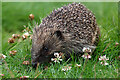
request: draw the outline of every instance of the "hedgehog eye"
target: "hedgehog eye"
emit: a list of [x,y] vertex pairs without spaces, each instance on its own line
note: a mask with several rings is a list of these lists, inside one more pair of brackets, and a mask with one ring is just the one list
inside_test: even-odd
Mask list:
[[43,47],[43,49],[46,53],[48,50],[48,48],[47,47]]

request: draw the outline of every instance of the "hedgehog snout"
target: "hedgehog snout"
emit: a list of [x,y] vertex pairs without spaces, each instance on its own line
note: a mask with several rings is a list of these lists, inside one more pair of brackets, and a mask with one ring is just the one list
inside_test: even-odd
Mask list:
[[34,68],[38,67],[37,66],[37,62],[32,62],[33,69]]

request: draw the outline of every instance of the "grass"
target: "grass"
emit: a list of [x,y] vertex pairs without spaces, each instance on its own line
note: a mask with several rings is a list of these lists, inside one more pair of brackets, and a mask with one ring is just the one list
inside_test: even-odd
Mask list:
[[[116,44],[114,43],[119,42],[118,25],[118,4],[116,3],[96,3],[92,2],[90,3],[82,3],[85,5],[94,13],[97,19],[97,23],[100,28],[101,32],[100,42],[99,43],[91,59],[86,62],[83,58],[78,58],[80,59],[76,60],[76,57],[70,61],[68,64],[66,61],[62,61],[62,63],[61,64],[57,63],[53,64],[54,63],[49,64],[49,63],[39,66],[36,70],[34,69],[33,68],[31,64],[29,65],[22,65],[23,61],[30,61],[31,63],[31,53],[30,49],[32,44],[30,39],[27,39],[23,41],[10,44],[7,43],[8,38],[14,33],[19,33],[20,35],[24,34],[21,31],[25,28],[21,25],[25,25],[29,27],[31,25],[28,19],[28,15],[32,12],[35,16],[35,21],[39,23],[40,23],[40,18],[43,18],[48,14],[55,8],[58,8],[67,3],[3,3],[2,6],[3,27],[2,36],[2,54],[7,55],[6,59],[3,60],[2,69],[2,74],[4,74],[3,78],[19,78],[22,76],[28,76],[31,78],[115,78],[119,77],[118,70],[119,66],[118,65],[120,62],[118,61],[119,51],[119,47],[114,45]],[[108,60],[109,65],[105,66],[101,65],[99,60],[98,62],[98,57],[102,55],[106,55],[108,58],[109,56],[109,62]],[[62,71],[62,68],[67,65],[69,65],[72,64],[71,66],[71,70],[65,71],[67,72]],[[12,50],[17,50],[17,52],[15,56],[10,56],[8,52]],[[81,64],[80,68],[75,66],[75,64]],[[48,69],[44,69],[45,66],[48,66]]]

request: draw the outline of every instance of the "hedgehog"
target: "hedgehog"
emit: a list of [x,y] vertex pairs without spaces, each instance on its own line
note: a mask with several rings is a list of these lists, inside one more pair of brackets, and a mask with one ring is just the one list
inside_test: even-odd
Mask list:
[[100,31],[98,26],[96,22],[96,19],[93,13],[82,4],[80,3],[74,3],[76,2],[69,4],[57,9],[58,10],[54,9],[47,17],[43,18],[41,24],[36,24],[35,28],[33,29],[32,46],[31,52],[32,54],[31,56],[32,60],[32,64],[33,66],[39,63],[49,62],[52,57],[54,56],[53,53],[56,52],[60,52],[64,53],[64,55],[66,59],[70,58],[71,54],[74,54],[79,55],[84,53],[83,50],[84,47],[86,47],[90,48],[92,53],[95,49],[98,43],[99,39]]

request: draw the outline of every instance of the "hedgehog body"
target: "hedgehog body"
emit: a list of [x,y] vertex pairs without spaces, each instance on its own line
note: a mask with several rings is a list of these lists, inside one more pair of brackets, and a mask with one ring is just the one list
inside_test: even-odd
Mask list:
[[93,13],[89,10],[83,5],[79,3],[73,3],[66,6],[64,6],[56,10],[53,10],[52,13],[42,20],[41,24],[36,26],[33,31],[32,51],[32,62],[34,63],[39,62],[49,61],[55,51],[62,52],[64,53],[66,57],[70,57],[70,53],[71,53],[74,51],[75,54],[79,54],[83,53],[82,49],[84,48],[82,47],[87,47],[91,48],[92,52],[93,52],[98,42],[99,36],[99,29],[96,22],[96,19]]

